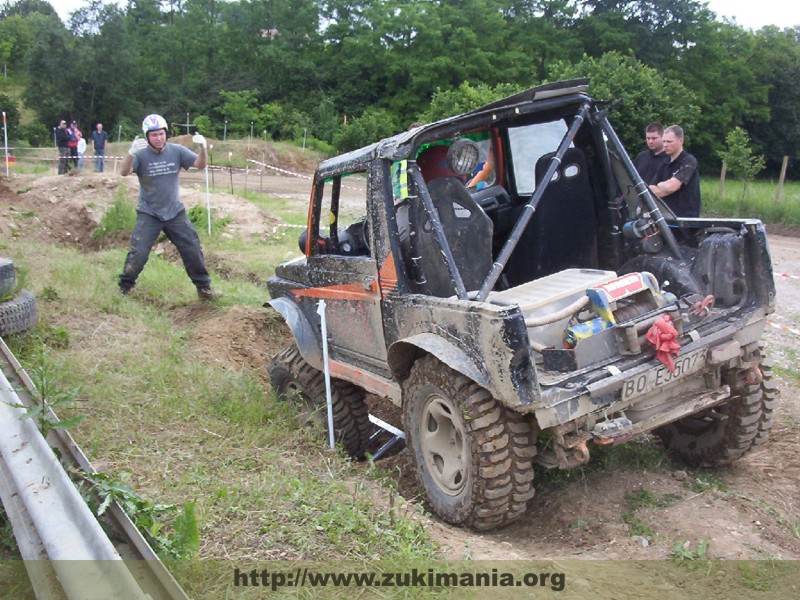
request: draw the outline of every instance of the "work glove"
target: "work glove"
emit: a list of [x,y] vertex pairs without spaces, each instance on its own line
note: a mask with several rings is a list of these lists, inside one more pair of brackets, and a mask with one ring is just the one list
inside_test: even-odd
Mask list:
[[148,144],[146,140],[138,137],[134,139],[134,140],[128,152],[130,156],[135,156],[141,151],[146,148]]
[[198,133],[195,133],[192,139],[193,142],[202,146],[205,148],[206,146],[206,140],[204,136]]

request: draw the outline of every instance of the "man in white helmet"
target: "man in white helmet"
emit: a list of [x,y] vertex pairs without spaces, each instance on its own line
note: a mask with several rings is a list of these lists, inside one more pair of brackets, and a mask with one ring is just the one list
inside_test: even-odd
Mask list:
[[139,178],[140,187],[137,210],[137,221],[131,237],[130,246],[119,282],[120,292],[126,296],[134,286],[139,275],[147,262],[151,249],[162,230],[178,250],[181,256],[186,272],[196,287],[199,297],[204,300],[212,300],[222,295],[211,287],[211,280],[205,264],[199,238],[179,197],[179,173],[181,168],[186,169],[192,168],[203,169],[206,165],[206,142],[202,135],[196,134],[192,141],[200,145],[198,154],[180,145],[167,142],[167,123],[161,115],[152,114],[145,117],[142,126],[144,137],[135,139],[121,165],[121,175],[126,176],[134,172]]

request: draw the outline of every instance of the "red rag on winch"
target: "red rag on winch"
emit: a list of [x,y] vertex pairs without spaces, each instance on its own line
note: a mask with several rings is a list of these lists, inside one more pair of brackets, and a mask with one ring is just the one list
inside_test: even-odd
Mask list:
[[655,322],[645,335],[645,339],[656,348],[656,359],[663,363],[672,374],[675,369],[673,355],[677,355],[681,347],[677,340],[678,334],[670,319],[669,315],[665,315]]

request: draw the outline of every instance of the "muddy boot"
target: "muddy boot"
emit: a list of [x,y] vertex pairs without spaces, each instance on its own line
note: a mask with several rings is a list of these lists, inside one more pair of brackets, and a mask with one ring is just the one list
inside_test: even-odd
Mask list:
[[223,293],[208,286],[206,287],[197,287],[198,296],[201,300],[206,301],[212,301],[221,298]]

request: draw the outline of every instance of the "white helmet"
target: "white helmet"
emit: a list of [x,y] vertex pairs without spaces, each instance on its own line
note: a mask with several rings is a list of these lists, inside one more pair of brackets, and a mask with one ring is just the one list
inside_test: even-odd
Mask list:
[[144,118],[142,125],[142,129],[146,140],[148,132],[163,129],[167,132],[168,128],[166,120],[161,115],[155,114],[150,114]]

